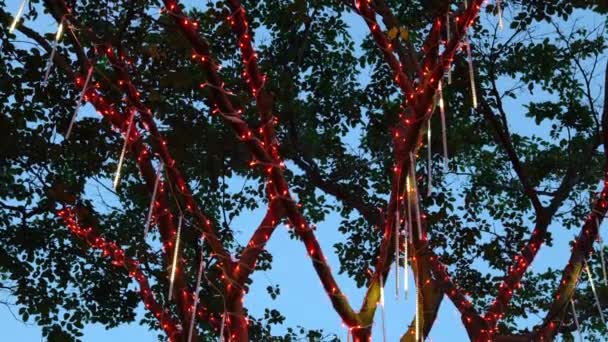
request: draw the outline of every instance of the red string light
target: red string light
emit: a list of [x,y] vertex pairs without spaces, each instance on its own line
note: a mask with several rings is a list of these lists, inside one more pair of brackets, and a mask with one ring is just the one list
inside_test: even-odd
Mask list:
[[114,266],[119,267],[124,267],[127,271],[129,276],[138,282],[140,290],[139,292],[145,307],[148,310],[156,317],[159,323],[169,338],[169,341],[176,341],[180,339],[182,333],[173,317],[157,303],[152,292],[146,277],[141,270],[139,266],[139,262],[125,256],[125,252],[115,242],[109,242],[98,234],[91,226],[84,227],[79,224],[78,209],[74,209],[70,207],[65,207],[56,214],[64,221],[71,233],[78,237],[87,243],[93,248],[101,250],[103,255],[110,258]]

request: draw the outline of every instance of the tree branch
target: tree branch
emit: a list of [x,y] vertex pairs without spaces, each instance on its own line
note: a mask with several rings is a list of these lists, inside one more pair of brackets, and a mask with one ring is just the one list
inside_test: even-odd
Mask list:
[[[104,256],[109,256],[112,260],[112,264],[117,267],[124,267],[128,272],[129,276],[133,278],[139,283],[140,291],[140,295],[144,303],[145,308],[151,312],[159,322],[159,324],[171,341],[179,340],[182,336],[183,332],[178,327],[178,323],[170,314],[167,310],[157,303],[150,287],[147,279],[139,266],[139,261],[134,260],[125,256],[125,252],[116,243],[108,241],[97,233],[95,228],[98,226],[98,220],[92,214],[91,210],[79,204],[75,204],[73,208],[69,206],[64,206],[57,214],[65,223],[73,234],[87,243],[93,248],[102,250]],[[83,222],[89,223],[83,225]]]
[[255,159],[251,166],[261,165],[276,188],[278,194],[277,199],[281,200],[287,215],[296,233],[304,242],[311,258],[314,267],[334,307],[346,323],[353,325],[357,324],[358,318],[350,306],[346,297],[340,290],[311,227],[301,213],[297,204],[290,195],[287,184],[284,178],[281,164],[276,164],[274,159],[267,151],[263,142],[256,138],[252,131],[240,115],[242,111],[234,106],[223,88],[223,83],[212,60],[208,44],[198,36],[197,30],[182,12],[177,3],[172,0],[164,0],[165,5],[176,23],[195,51],[195,59],[200,60],[203,67],[208,75],[208,82],[211,86],[210,91],[211,100],[216,106],[214,112],[220,115],[240,139],[244,142]]
[[[491,125],[499,142],[504,149],[511,163],[514,170],[518,176],[526,195],[531,202],[537,216],[539,220],[542,220],[545,212],[534,187],[531,183],[523,166],[522,165],[513,145],[508,129],[507,123],[504,121],[504,127],[499,123],[490,106],[485,99],[481,96],[481,111],[485,118]],[[506,115],[502,106],[502,102],[496,88],[494,87],[493,92],[497,105],[499,111],[502,117],[506,119]]]

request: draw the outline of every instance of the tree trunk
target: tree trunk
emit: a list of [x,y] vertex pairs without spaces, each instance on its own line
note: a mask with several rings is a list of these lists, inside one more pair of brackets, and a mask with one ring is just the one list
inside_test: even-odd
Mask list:
[[246,315],[243,308],[243,301],[244,297],[242,291],[237,288],[231,287],[229,291],[226,305],[225,320],[226,327],[224,333],[225,341],[232,342],[249,342],[248,329],[248,323]]
[[352,341],[355,342],[370,342],[371,340],[371,329],[372,328],[369,327],[365,328],[353,328],[351,329],[352,337]]

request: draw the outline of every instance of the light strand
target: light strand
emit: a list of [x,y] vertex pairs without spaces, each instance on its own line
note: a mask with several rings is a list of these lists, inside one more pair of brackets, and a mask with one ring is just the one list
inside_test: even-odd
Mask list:
[[384,276],[380,275],[380,297],[381,315],[382,327],[383,341],[386,342],[386,331],[385,314],[385,310],[384,306],[385,302],[384,293],[384,282],[383,277]]
[[475,110],[478,106],[476,86],[474,71],[473,60],[470,42],[467,34],[465,37],[465,45],[467,53],[467,58],[469,73],[472,101],[472,106]]
[[400,220],[399,209],[398,206],[395,212],[394,237],[395,245],[394,243],[395,253],[395,274],[396,284],[395,288],[396,292],[396,299],[399,299],[400,285],[399,263],[400,257],[399,247],[400,247],[399,243],[400,227]]
[[604,251],[604,245],[603,240],[601,236],[600,223],[596,216],[596,219],[595,217],[598,234],[597,236],[599,247],[599,251],[600,259],[602,267],[602,271],[604,283],[605,286],[608,286],[608,276],[606,268],[605,256]]
[[172,265],[171,270],[169,290],[169,298],[172,298],[173,294],[174,280],[177,267],[177,262],[179,255],[179,250],[181,238],[181,233],[183,221],[183,213],[180,213],[178,220],[177,232],[174,245],[174,249]]
[[48,83],[48,78],[49,78],[53,63],[54,56],[55,56],[58,44],[61,39],[63,31],[64,20],[63,18],[58,26],[58,27],[55,39],[53,42],[51,52],[47,61],[45,73],[42,83],[42,87],[46,87]]
[[156,196],[158,189],[162,172],[163,165],[162,161],[159,165],[156,176],[150,203],[147,218],[145,227],[144,232],[144,239],[145,239],[148,233],[151,223],[154,209],[154,205],[156,200]]
[[570,301],[573,317],[577,333],[579,337],[579,341],[582,342],[583,342],[582,334],[580,328],[578,317],[576,309],[574,302],[574,301],[571,297]]
[[[448,10],[446,14],[446,43],[452,40],[451,35],[452,37],[451,28],[451,14],[449,10]],[[452,84],[452,74],[451,65],[448,65],[446,69],[447,69],[447,76],[448,84]]]
[[410,172],[406,178],[407,198],[407,211],[408,227],[407,225],[409,241],[413,243],[413,233],[412,235],[413,229],[412,219],[411,206],[411,171]]
[[503,18],[502,1],[500,0],[496,0],[496,6],[498,18],[498,23],[499,28],[502,32],[504,29],[504,22]]
[[[420,324],[420,317],[419,319],[420,313],[420,289],[419,284],[417,284],[416,288],[415,309],[415,338],[416,342],[420,342],[420,328],[419,330]],[[418,278],[416,282],[419,283],[419,282]],[[418,266],[417,262],[416,264],[416,268]]]
[[432,131],[430,118],[427,123],[427,196],[431,196],[432,192],[432,154],[431,137]]
[[440,115],[442,135],[443,160],[444,162],[444,171],[448,172],[449,157],[448,159],[447,136],[446,120],[445,113],[445,106],[443,94],[443,90],[442,81],[439,81],[438,86],[438,93],[439,101],[438,106],[440,111]]
[[420,212],[420,207],[418,197],[418,192],[417,179],[416,172],[415,157],[414,153],[410,152],[410,170],[412,177],[412,181],[413,193],[415,209],[417,225],[418,239],[421,240],[422,238],[421,215]]
[[65,136],[65,140],[68,140],[71,134],[76,118],[81,107],[84,99],[84,96],[86,92],[93,73],[93,66],[91,65],[88,70],[86,78],[82,89],[79,95],[73,115],[69,124],[68,129]]
[[133,123],[135,120],[135,109],[131,109],[131,114],[129,120],[128,126],[122,148],[113,183],[113,189],[116,191],[119,185],[121,177],[121,172],[124,161],[124,159],[129,142]]
[[593,278],[591,271],[587,262],[586,261],[584,265],[593,294],[595,299],[596,305],[600,314],[600,317],[603,324],[606,325],[606,323],[605,318],[603,313],[598,295],[595,286]]
[[408,229],[407,226],[404,230],[404,244],[403,242],[404,254],[403,258],[404,270],[403,282],[404,284],[404,297],[407,301],[408,295],[409,280],[408,277],[409,270],[408,263]]
[[27,0],[22,0],[22,1],[14,18],[9,29],[9,33],[13,33],[23,13],[23,11],[27,2]]
[[[225,342],[224,334],[225,328],[225,321],[227,313],[225,310],[222,316],[221,324],[219,342]],[[226,306],[225,301],[224,303],[224,309]]]
[[205,238],[203,233],[201,239],[201,249],[199,265],[196,284],[196,289],[194,293],[193,307],[193,311],[191,317],[189,329],[187,342],[191,342],[193,331],[194,325],[196,320],[196,316],[197,308],[199,300],[199,293],[201,289],[201,280],[203,272],[204,266],[204,248]]

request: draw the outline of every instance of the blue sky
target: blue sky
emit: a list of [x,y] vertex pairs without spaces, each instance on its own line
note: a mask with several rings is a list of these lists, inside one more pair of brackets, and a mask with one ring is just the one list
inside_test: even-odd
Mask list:
[[[301,325],[307,328],[322,328],[328,333],[334,333],[346,341],[346,330],[338,316],[333,310],[327,296],[320,283],[302,243],[298,241],[290,239],[286,229],[280,227],[268,244],[268,251],[274,255],[273,269],[267,272],[256,272],[253,276],[254,281],[245,303],[254,316],[262,316],[265,308],[276,308],[287,317],[287,326]],[[392,272],[386,284],[386,321],[387,341],[396,341],[412,320],[414,311],[414,297],[411,292],[408,300],[394,298],[395,276]],[[444,299],[437,319],[428,341],[464,341],[468,339],[457,312],[449,300]],[[99,325],[89,325],[85,327],[83,340],[92,342],[113,340],[120,341],[131,339],[140,341],[155,340],[157,334],[135,324],[128,324],[107,331]],[[569,252],[568,243],[572,238],[573,231],[558,235],[553,249],[542,248],[532,267],[539,269],[551,266],[561,269],[566,262]],[[31,324],[24,324],[14,318],[6,307],[0,307],[0,319],[6,335],[13,339],[17,338],[22,341],[37,341],[42,340],[40,328]],[[333,245],[342,238],[336,231],[340,221],[339,217],[333,214],[324,222],[317,224],[317,236],[328,258],[329,262],[337,272],[339,262],[333,251]],[[527,135],[537,132],[538,127],[530,125],[524,117],[524,104],[531,100],[526,94],[516,100],[508,100],[506,104],[512,131]],[[243,233],[236,237],[244,243],[264,214],[264,210],[256,210],[236,219],[232,228]],[[343,290],[348,296],[353,307],[358,308],[366,290],[356,288],[354,282],[345,276],[336,275]],[[42,31],[53,31],[57,25],[42,14],[37,22],[27,24]],[[361,19],[354,17],[349,19],[356,40],[360,40],[367,32]],[[266,287],[272,284],[280,284],[282,294],[275,300],[271,300],[266,291]],[[382,332],[379,310],[373,331],[374,340],[381,340]],[[15,13],[20,1],[8,0],[8,12]],[[507,90],[513,82],[509,80],[501,80],[500,86]],[[551,231],[559,233],[562,228],[553,224]],[[534,325],[541,319],[530,319],[527,324]],[[482,20],[495,21],[495,18],[486,18],[484,13]],[[234,186],[239,188],[241,184],[235,181]],[[415,288],[410,283],[410,289]]]

